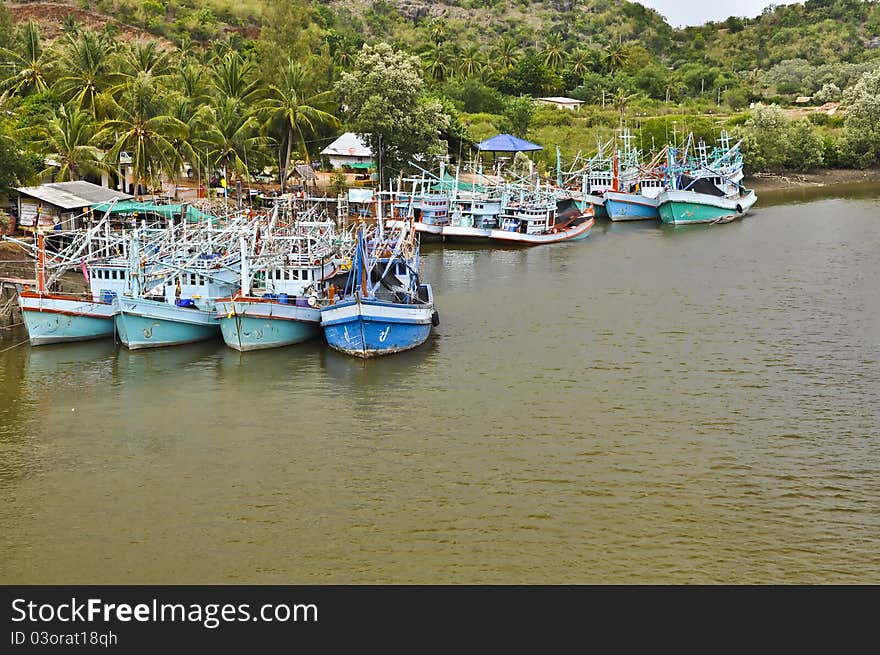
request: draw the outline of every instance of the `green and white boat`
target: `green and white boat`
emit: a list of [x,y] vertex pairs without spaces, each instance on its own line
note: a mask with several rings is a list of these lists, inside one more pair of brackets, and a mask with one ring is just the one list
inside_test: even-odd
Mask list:
[[728,222],[748,213],[757,200],[754,190],[741,188],[734,193],[724,195],[702,192],[691,189],[681,190],[670,189],[662,192],[658,197],[658,208],[662,222],[675,225]]
[[[742,186],[743,172],[742,158],[738,143],[731,148],[727,148],[729,138],[725,131],[722,135],[722,147],[712,156],[707,153],[705,145],[701,142],[697,149],[697,157],[686,166],[679,165],[678,171],[688,170],[671,176],[669,187],[658,194],[656,200],[661,221],[668,224],[679,225],[729,222],[748,213],[757,200],[755,192]],[[676,170],[674,155],[670,154],[668,162],[669,170]]]

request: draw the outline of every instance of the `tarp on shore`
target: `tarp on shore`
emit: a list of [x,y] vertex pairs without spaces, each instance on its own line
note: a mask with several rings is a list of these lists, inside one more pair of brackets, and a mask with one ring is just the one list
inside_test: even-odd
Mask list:
[[[92,210],[106,213],[110,208],[110,215],[118,214],[126,216],[145,214],[151,214],[163,217],[167,219],[173,218],[179,220],[185,204],[160,204],[148,202],[130,201],[117,202],[111,207],[111,202],[99,203],[92,205]],[[220,221],[218,217],[210,215],[191,205],[186,205],[186,220],[193,223],[207,220]]]

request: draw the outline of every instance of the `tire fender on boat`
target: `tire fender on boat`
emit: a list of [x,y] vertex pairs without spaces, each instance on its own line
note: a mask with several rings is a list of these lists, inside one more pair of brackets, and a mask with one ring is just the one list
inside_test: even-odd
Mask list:
[[736,208],[737,213],[742,214],[743,212],[742,206],[739,204],[737,204],[735,210]]
[[434,310],[431,317],[431,322],[434,327],[437,327],[439,324],[439,316],[438,311]]

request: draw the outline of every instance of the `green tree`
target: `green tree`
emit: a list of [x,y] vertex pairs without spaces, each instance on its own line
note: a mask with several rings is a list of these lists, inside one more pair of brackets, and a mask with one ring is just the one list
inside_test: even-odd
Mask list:
[[421,57],[424,64],[424,70],[431,79],[437,82],[441,82],[447,79],[453,71],[452,56],[450,49],[446,44],[434,42],[426,47],[421,53]]
[[0,114],[0,195],[7,196],[17,187],[31,180],[42,167],[42,158],[31,151],[29,147],[31,140],[25,137],[12,120]]
[[432,154],[441,151],[440,134],[449,127],[450,121],[438,101],[427,97],[418,59],[403,52],[395,50],[385,42],[362,48],[351,72],[343,73],[336,86],[340,102],[346,109],[349,126],[366,141],[381,164],[383,187],[390,171],[400,170],[418,154]]
[[229,51],[216,62],[211,72],[211,84],[222,99],[231,98],[246,103],[256,102],[261,93],[260,83],[256,69],[250,59],[246,59],[237,53]]
[[209,161],[215,166],[226,168],[227,173],[233,172],[239,175],[249,176],[249,162],[261,147],[271,143],[271,139],[258,134],[260,123],[255,113],[247,111],[240,100],[227,97],[211,108],[209,124],[204,136],[207,145]]
[[508,100],[504,113],[505,120],[501,126],[501,130],[505,132],[510,133],[521,138],[526,138],[535,115],[535,105],[532,99],[527,97],[517,97]]
[[281,172],[282,193],[285,188],[290,169],[292,151],[294,143],[308,163],[309,157],[306,141],[306,135],[313,135],[320,126],[339,126],[339,121],[337,117],[321,108],[326,106],[332,99],[332,91],[313,93],[309,88],[306,73],[298,63],[290,60],[281,72],[278,83],[270,84],[267,88],[266,98],[260,103],[260,109],[267,117],[265,125],[269,128],[273,122],[282,125],[285,135],[286,150]]
[[187,126],[169,113],[165,97],[157,91],[154,81],[147,76],[141,75],[125,88],[118,102],[110,97],[106,99],[110,116],[96,136],[97,140],[109,140],[113,144],[106,154],[104,161],[118,163],[121,152],[127,152],[131,157],[133,175],[137,184],[156,188],[160,173],[165,173],[170,179],[175,179],[182,163],[180,156],[174,146],[173,139],[185,136]]
[[515,66],[520,56],[520,51],[515,41],[508,36],[504,36],[500,40],[494,50],[490,60],[493,66],[495,66],[500,73],[504,74]]
[[476,75],[485,64],[485,59],[479,45],[473,44],[466,47],[458,56],[458,71],[461,76],[465,78],[470,78]]
[[113,51],[113,45],[99,33],[88,31],[69,36],[61,52],[58,67],[60,74],[53,89],[64,102],[74,104],[79,107],[89,109],[97,114],[95,102],[97,97],[109,87],[111,80],[111,58]]
[[847,110],[840,146],[842,156],[853,165],[862,168],[867,167],[880,160],[880,67],[861,76],[857,83],[844,91],[843,100]]
[[[40,129],[37,142],[44,152],[49,153],[50,157],[60,164],[56,177],[57,181],[80,180],[85,174],[93,174],[110,168],[103,162],[103,153],[95,145],[95,117],[87,110],[81,110],[74,105],[69,107],[62,106],[47,124]],[[42,171],[42,175],[47,175],[55,170],[50,166]]]
[[51,56],[45,52],[43,47],[38,24],[33,21],[29,21],[23,30],[21,51],[17,51],[5,48],[0,49],[0,55],[9,59],[15,71],[12,75],[3,81],[1,87],[5,94],[20,95],[31,93],[42,93],[48,89],[47,78],[53,67]]
[[562,38],[558,32],[553,32],[548,36],[543,48],[544,60],[544,64],[552,70],[556,70],[560,68],[566,59],[566,50]]
[[786,141],[787,147],[787,168],[800,171],[816,169],[822,166],[824,162],[823,157],[824,145],[822,139],[817,133],[812,123],[806,117],[791,123],[789,127]]
[[603,63],[610,74],[612,75],[626,64],[629,56],[628,48],[620,41],[612,42],[606,48],[603,54]]
[[789,122],[781,108],[776,105],[766,105],[758,104],[752,111],[750,117],[747,121],[741,134],[743,140],[741,148],[745,164],[749,172],[763,171],[768,172],[779,170],[785,167],[788,157],[788,147],[786,141],[789,126]]
[[321,31],[316,22],[315,3],[304,0],[263,0],[261,11],[261,27],[260,36],[255,48],[263,79],[270,79],[285,66],[288,60],[301,61],[317,50],[321,41]]

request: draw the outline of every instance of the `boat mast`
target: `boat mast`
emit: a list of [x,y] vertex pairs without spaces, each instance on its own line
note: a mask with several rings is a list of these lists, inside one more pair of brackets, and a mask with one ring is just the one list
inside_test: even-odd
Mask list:
[[43,231],[39,225],[37,225],[38,256],[37,265],[37,274],[38,290],[41,294],[45,292],[45,248]]

